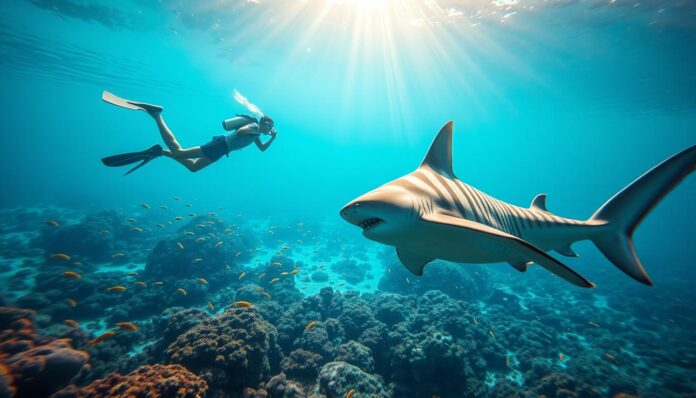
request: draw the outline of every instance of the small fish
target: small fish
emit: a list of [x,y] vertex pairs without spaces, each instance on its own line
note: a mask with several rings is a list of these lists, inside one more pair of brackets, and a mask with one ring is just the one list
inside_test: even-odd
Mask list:
[[238,251],[235,255],[235,257],[238,257],[243,254],[242,253],[241,250],[239,253]]
[[284,250],[289,250],[289,246],[285,246],[281,247],[281,251],[282,250],[286,251]]
[[246,276],[246,272],[241,272],[239,275],[239,280],[241,280]]
[[317,322],[318,321],[312,321],[305,326],[305,330],[309,331],[310,330],[316,326]]
[[156,224],[157,227],[162,229],[165,228],[165,225],[160,223],[161,224]]
[[260,286],[257,286],[255,290],[260,291],[258,292],[263,292],[264,290],[264,288]]
[[207,286],[208,282],[206,279],[202,278],[198,278],[197,281],[202,284]]
[[604,357],[608,360],[612,362],[617,365],[619,364],[618,360],[612,355],[608,353],[604,353]]
[[63,321],[64,324],[72,328],[76,328],[80,326],[79,325],[77,321],[71,319],[67,319]]
[[206,240],[206,238],[204,237],[200,237],[196,239],[196,242],[205,242]]
[[209,215],[207,216],[213,217],[217,217],[217,214],[213,212],[211,212],[207,214]]
[[214,247],[217,248],[221,247],[223,244],[223,242],[222,241],[218,241],[215,245]]
[[190,217],[194,217],[197,215],[194,213],[188,213],[188,216]]
[[181,242],[177,242],[176,244],[177,246],[180,250],[184,250],[185,247],[184,246]]
[[253,306],[253,304],[247,301],[236,301],[234,304],[235,307],[242,308],[249,308]]
[[160,209],[164,210],[168,210],[168,207],[166,205],[162,205],[158,207],[160,207]]
[[119,252],[114,254],[110,257],[114,259],[118,258],[126,256],[124,255],[126,254],[122,253]]
[[138,227],[135,227],[131,229],[131,231],[136,232],[143,232],[143,229],[142,229]]
[[[230,272],[232,271],[231,266],[229,264],[225,264],[227,271]],[[241,279],[241,276],[240,277]]]
[[152,207],[148,204],[144,203],[140,205],[140,206],[145,209],[149,209]]
[[178,201],[180,201],[180,198],[178,197],[173,197],[173,200]]
[[186,231],[185,233],[184,231],[184,235],[189,236],[194,236],[195,234],[195,233],[190,231]]
[[321,264],[316,268],[320,270],[324,268],[326,266],[323,264]]
[[506,355],[506,366],[509,367],[510,365],[510,356],[508,355]]
[[472,317],[472,322],[474,325],[478,325],[476,324],[478,323],[476,317]]
[[183,288],[178,288],[177,291],[180,295],[185,296],[187,295],[187,291]]
[[113,331],[108,331],[102,334],[89,342],[88,344],[92,346],[96,346],[95,345],[105,341],[112,337],[117,332],[112,330]]
[[81,279],[81,275],[80,274],[73,271],[67,271],[62,273],[62,275],[68,278],[77,279]]
[[281,272],[281,276],[285,276],[289,275],[289,272]]
[[559,360],[560,362],[564,362],[565,358],[564,354],[560,353],[559,354]]
[[206,226],[207,225],[203,224],[200,223],[196,225],[196,227],[201,228],[205,228]]
[[127,288],[123,286],[119,285],[116,285],[105,290],[108,292],[122,292],[126,290],[127,290]]
[[273,284],[279,281],[281,279],[277,278],[272,278],[274,279],[271,279],[269,283],[272,284]]
[[261,294],[264,298],[269,299],[271,299],[271,295],[267,292],[263,291],[262,293],[261,291]]
[[352,398],[353,395],[355,390],[354,389],[350,389],[346,395],[345,398]]
[[184,205],[187,207],[190,208],[192,207],[192,204],[188,203]]
[[127,222],[133,222],[137,221],[133,218],[128,218],[123,221]]
[[308,288],[308,286],[302,286],[301,289],[303,289],[303,290]]
[[55,227],[59,227],[60,225],[57,221],[53,220],[47,220],[43,222],[50,226]]
[[278,262],[274,262],[273,261],[272,266],[278,267],[282,266],[282,263]]
[[212,302],[209,301],[207,304],[208,309],[212,312],[215,308]]
[[118,327],[122,330],[129,331],[133,332],[138,330],[138,328],[134,323],[130,322],[120,322],[115,324]]
[[600,325],[592,321],[588,321],[587,323],[592,326],[598,328],[600,327]]
[[102,230],[101,229],[100,234],[105,235],[107,235],[111,233],[109,230]]
[[52,254],[49,258],[53,260],[62,261],[69,261],[71,257],[69,255],[62,253],[57,253],[56,254]]
[[300,270],[299,269],[295,269],[291,271],[290,274],[295,275],[299,274]]
[[155,282],[154,282],[150,285],[155,286],[159,286],[163,284],[163,282],[159,281]]
[[180,216],[176,216],[174,219],[174,220],[179,221],[183,220],[183,217]]
[[70,298],[66,299],[67,302],[70,307],[75,308],[77,306],[77,302],[73,299]]
[[135,285],[143,288],[147,288],[147,284],[145,282],[139,281],[134,283],[136,284]]
[[266,273],[264,272],[262,273],[257,277],[260,279],[264,277],[265,275],[266,277]]
[[205,261],[201,258],[196,258],[191,262],[194,264],[199,263]]
[[495,338],[495,336],[492,330],[488,330],[488,335],[491,337]]

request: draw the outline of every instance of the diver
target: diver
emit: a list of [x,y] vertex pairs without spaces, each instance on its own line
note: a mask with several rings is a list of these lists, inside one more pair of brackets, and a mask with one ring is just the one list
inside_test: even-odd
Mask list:
[[[202,145],[183,149],[161,115],[163,107],[155,105],[123,99],[104,90],[102,98],[106,102],[124,108],[144,111],[154,119],[159,129],[160,134],[168,149],[164,149],[158,144],[144,151],[128,153],[110,156],[102,159],[103,164],[110,167],[118,167],[140,162],[137,166],[125,173],[126,176],[157,157],[164,156],[174,159],[192,172],[196,172],[219,160],[223,155],[228,156],[229,152],[242,149],[254,143],[261,151],[265,151],[275,139],[277,133],[274,127],[274,122],[270,117],[263,115],[258,120],[254,117],[249,115],[240,115],[222,122],[223,128],[227,131],[231,131],[231,134],[214,136],[211,141]],[[260,135],[270,135],[270,139],[263,143]]]

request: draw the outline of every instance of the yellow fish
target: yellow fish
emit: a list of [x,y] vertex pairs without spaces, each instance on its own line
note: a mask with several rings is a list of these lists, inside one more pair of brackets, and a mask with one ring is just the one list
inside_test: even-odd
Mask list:
[[134,324],[130,322],[118,322],[120,323],[116,323],[116,326],[123,330],[127,331],[131,331],[131,332],[139,330],[138,329],[138,327]]
[[49,258],[53,260],[64,261],[69,261],[71,257],[69,255],[61,253],[56,253],[58,254],[52,254]]
[[309,331],[310,330],[316,326],[317,322],[318,321],[311,321],[310,323],[306,325],[305,330]]
[[242,308],[249,308],[253,306],[253,304],[247,301],[236,301],[234,304],[235,307]]
[[177,292],[183,296],[186,296],[187,295],[187,291],[183,288],[179,288],[178,287]]
[[117,286],[113,286],[105,290],[108,292],[122,292],[126,290],[127,290],[127,288],[123,286],[119,285],[115,285]]
[[206,279],[202,278],[198,278],[197,281],[202,284],[205,285],[209,284],[208,283]]
[[78,273],[71,271],[67,271],[62,273],[62,275],[68,278],[77,279],[81,279],[81,275]]
[[80,326],[79,325],[77,321],[71,319],[67,319],[63,321],[63,323],[72,328],[76,328]]
[[355,390],[354,389],[350,389],[346,395],[345,398],[352,398]]
[[289,272],[281,272],[281,276],[285,276],[289,275]]

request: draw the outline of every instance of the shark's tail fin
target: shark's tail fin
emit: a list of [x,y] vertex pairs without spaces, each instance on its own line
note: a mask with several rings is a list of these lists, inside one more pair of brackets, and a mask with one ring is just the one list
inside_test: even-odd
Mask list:
[[608,222],[608,228],[591,239],[601,252],[618,268],[636,280],[647,285],[653,285],[636,255],[632,239],[633,232],[642,219],[654,208],[661,199],[675,187],[688,175],[696,169],[696,145],[695,145],[667,159],[644,174],[611,198],[591,217],[591,221]]

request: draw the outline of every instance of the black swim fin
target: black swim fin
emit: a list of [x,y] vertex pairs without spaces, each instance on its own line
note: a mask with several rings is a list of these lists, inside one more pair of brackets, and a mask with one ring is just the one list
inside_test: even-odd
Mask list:
[[107,157],[101,159],[103,164],[109,167],[118,167],[140,162],[138,165],[131,169],[123,175],[128,175],[146,164],[156,158],[162,156],[162,152],[163,150],[161,146],[157,144],[144,151],[120,154]]

